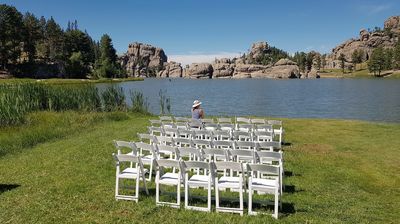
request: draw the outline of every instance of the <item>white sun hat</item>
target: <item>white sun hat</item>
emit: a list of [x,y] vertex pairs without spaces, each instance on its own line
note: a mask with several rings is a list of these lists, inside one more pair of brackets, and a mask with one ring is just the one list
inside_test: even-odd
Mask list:
[[193,107],[192,105],[193,108],[198,106],[202,104],[203,103],[198,100],[195,100],[193,103]]

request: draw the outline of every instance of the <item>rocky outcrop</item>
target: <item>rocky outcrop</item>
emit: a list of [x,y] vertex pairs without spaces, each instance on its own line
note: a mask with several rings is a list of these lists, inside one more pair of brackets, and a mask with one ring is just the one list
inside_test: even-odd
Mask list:
[[209,63],[192,63],[189,67],[185,69],[185,77],[190,78],[200,79],[201,78],[211,78],[213,73],[213,68],[211,64]]
[[141,76],[156,76],[157,72],[163,69],[164,65],[167,61],[167,57],[162,49],[146,44],[136,42],[129,44],[127,53],[120,57],[120,61],[122,66],[126,69],[128,75],[136,77]]
[[393,16],[386,20],[384,24],[385,31],[378,31],[370,32],[364,29],[359,32],[359,37],[348,40],[334,48],[333,48],[331,53],[326,57],[327,64],[326,68],[340,68],[340,63],[338,59],[340,54],[343,54],[348,62],[351,62],[353,52],[356,50],[361,50],[364,52],[363,61],[368,60],[373,50],[378,47],[390,48],[394,47],[400,35],[400,16]]
[[183,71],[183,70],[180,63],[175,62],[171,61],[172,62],[164,63],[163,68],[163,70],[159,71],[158,76],[158,77],[165,78],[177,78],[182,77]]
[[213,65],[212,63],[213,71],[213,78],[231,78],[233,74],[234,70],[234,64],[226,63],[214,63]]
[[259,42],[253,43],[250,50],[248,54],[248,56],[250,60],[254,60],[266,53],[267,53],[269,49],[269,45],[265,41],[263,42]]

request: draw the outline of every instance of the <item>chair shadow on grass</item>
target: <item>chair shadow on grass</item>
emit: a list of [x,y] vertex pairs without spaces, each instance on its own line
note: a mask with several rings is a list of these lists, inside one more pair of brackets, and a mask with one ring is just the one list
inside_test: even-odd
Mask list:
[[8,191],[12,190],[21,186],[22,185],[16,184],[0,184],[0,194],[1,194]]
[[[273,211],[274,207],[274,201],[270,199],[262,200],[257,199],[253,199],[253,209],[262,210],[266,210]],[[207,195],[198,195],[190,194],[189,204],[191,205],[202,206],[207,207]],[[220,197],[220,206],[225,207],[239,207],[240,202],[239,198],[233,197]],[[280,208],[280,216],[286,216],[296,213],[294,203],[282,202],[282,208]],[[176,192],[162,191],[162,196],[172,201],[176,200]],[[291,185],[288,185],[284,187],[288,188],[287,189],[286,193],[293,193],[298,192],[304,190],[295,190],[295,186]],[[149,188],[149,196],[145,195],[145,197],[151,197],[155,196],[156,192],[154,188]],[[245,208],[248,207],[248,198],[245,192],[244,199],[243,203]],[[215,204],[215,199],[214,194],[211,198],[211,202],[214,207]],[[184,203],[184,195],[182,191],[181,199],[181,203]],[[141,194],[145,194],[144,190],[141,189]]]

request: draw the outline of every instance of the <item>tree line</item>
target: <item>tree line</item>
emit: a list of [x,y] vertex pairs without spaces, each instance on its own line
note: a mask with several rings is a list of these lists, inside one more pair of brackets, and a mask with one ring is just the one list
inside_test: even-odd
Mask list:
[[14,7],[4,4],[0,4],[0,70],[7,70],[11,73],[21,77],[35,77],[38,73],[53,74],[66,78],[85,78],[89,76],[98,78],[105,77],[109,78],[114,77],[122,77],[126,76],[124,71],[117,62],[117,58],[116,51],[113,46],[111,37],[105,33],[102,37],[100,41],[96,41],[90,36],[86,30],[79,29],[77,21],[69,21],[65,30],[51,17],[48,19],[42,16],[39,18],[27,11],[24,15]]

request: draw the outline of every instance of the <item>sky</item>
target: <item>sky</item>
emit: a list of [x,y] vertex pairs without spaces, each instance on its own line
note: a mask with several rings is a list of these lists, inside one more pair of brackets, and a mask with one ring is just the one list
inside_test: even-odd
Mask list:
[[140,42],[163,48],[169,59],[186,64],[193,62],[209,62],[216,58],[233,57],[247,52],[252,43],[262,41],[291,53],[298,51],[309,51],[314,50],[324,53],[330,52],[333,47],[352,37],[358,37],[359,31],[363,28],[383,27],[384,20],[393,15],[400,15],[400,0],[274,0],[142,0],[117,0],[113,1],[97,0],[0,0],[1,3],[15,6],[22,14],[28,11],[38,16],[52,17],[65,29],[69,21],[77,20],[79,29],[86,30],[94,39],[98,40],[106,33],[111,36],[114,46],[119,54],[126,52],[129,43]]

